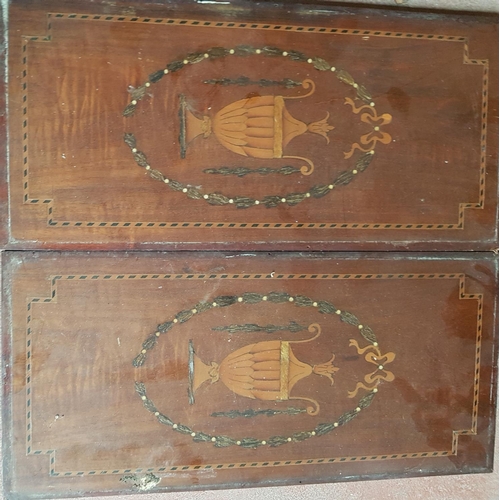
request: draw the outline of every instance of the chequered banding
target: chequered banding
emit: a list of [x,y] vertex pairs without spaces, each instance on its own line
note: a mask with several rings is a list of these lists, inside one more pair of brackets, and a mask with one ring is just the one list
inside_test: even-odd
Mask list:
[[[115,475],[151,472],[159,473],[219,469],[230,469],[270,467],[318,464],[406,459],[413,458],[427,458],[457,455],[459,435],[475,435],[477,431],[481,353],[483,294],[465,294],[465,275],[460,273],[357,274],[353,273],[345,274],[281,274],[275,273],[245,274],[241,273],[215,274],[166,274],[162,273],[154,274],[91,274],[50,275],[50,292],[48,296],[28,297],[26,311],[26,455],[46,455],[50,456],[49,475],[56,477],[79,476]],[[471,413],[471,429],[454,430],[449,450],[435,451],[421,451],[396,454],[384,454],[365,456],[353,456],[291,460],[261,461],[238,463],[225,462],[212,464],[190,465],[179,465],[156,468],[117,469],[76,471],[56,471],[56,450],[32,450],[33,433],[31,381],[32,375],[32,305],[38,303],[53,303],[57,301],[57,285],[59,281],[73,281],[170,280],[267,280],[271,281],[282,280],[365,280],[379,279],[400,280],[459,280],[459,300],[476,300],[478,304],[476,330],[476,349],[473,388],[474,392]]]
[[[488,106],[488,75],[489,63],[487,59],[469,59],[469,42],[466,36],[457,36],[377,30],[347,29],[309,26],[296,26],[262,23],[228,22],[125,16],[90,15],[84,14],[48,13],[47,35],[41,36],[23,36],[22,82],[23,94],[23,123],[22,127],[23,145],[23,203],[28,204],[46,204],[48,214],[47,223],[49,227],[136,228],[208,228],[275,229],[346,229],[369,230],[437,230],[464,229],[466,209],[483,209],[485,200],[487,116]],[[330,34],[348,36],[362,36],[462,43],[464,48],[464,64],[483,66],[482,101],[479,179],[479,196],[477,202],[459,203],[458,218],[457,223],[395,223],[391,222],[379,223],[309,222],[282,223],[278,222],[239,222],[199,221],[183,222],[161,221],[89,221],[83,220],[63,221],[54,219],[54,200],[50,198],[30,198],[29,191],[28,103],[28,64],[27,47],[30,42],[51,42],[52,19],[71,19],[81,21],[120,22],[165,25],[194,26],[213,28],[244,29],[270,31],[280,31]]]

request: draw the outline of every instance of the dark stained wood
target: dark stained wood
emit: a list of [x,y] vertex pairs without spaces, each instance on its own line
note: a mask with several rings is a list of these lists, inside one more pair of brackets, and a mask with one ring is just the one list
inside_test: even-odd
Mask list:
[[[496,247],[497,137],[498,96],[496,43],[497,21],[493,15],[439,14],[324,6],[317,13],[299,5],[289,5],[285,11],[269,4],[253,8],[246,3],[194,9],[185,2],[167,6],[115,5],[54,1],[41,3],[13,2],[10,23],[10,165],[11,227],[8,248],[36,248],[125,249],[130,248],[243,249],[490,250]],[[216,114],[236,101],[248,119],[247,105],[257,106],[255,128],[241,133],[242,119],[228,132]],[[279,95],[292,118],[306,124],[329,119],[312,133],[295,123],[297,137],[290,139]],[[213,131],[189,140],[182,160],[181,134],[189,134],[205,115]],[[248,174],[243,177],[204,172],[224,167]],[[281,169],[289,166],[286,176],[276,172],[248,173],[248,169]],[[300,99],[312,88],[293,85],[313,80],[316,92]],[[309,176],[296,171],[311,161],[315,169]],[[251,146],[238,155],[238,140]],[[179,119],[181,93],[187,103]],[[168,63],[171,71],[157,81]],[[224,79],[224,85],[204,81]],[[376,153],[371,157],[356,146]],[[219,54],[216,45],[228,49]],[[237,49],[242,43],[252,49]],[[278,47],[277,56],[268,47]]]
[[[150,491],[268,485],[489,471],[492,467],[496,382],[496,262],[490,253],[418,256],[414,254],[230,255],[197,253],[79,254],[8,252],[4,264],[4,360],[4,450],[10,451],[4,465],[9,498],[35,498],[138,491],[134,484],[153,485]],[[283,374],[306,374],[288,392],[284,401],[265,400],[274,387],[276,370]],[[249,355],[228,362],[228,355],[253,344]],[[201,379],[208,379],[194,391],[194,404],[189,404],[188,389]],[[315,403],[295,397],[316,400],[320,413],[311,416],[303,411]],[[201,362],[215,369],[210,383]],[[247,438],[256,438],[255,449],[243,447]],[[287,364],[285,352],[303,362]],[[245,397],[241,390],[255,390],[256,399]],[[196,352],[190,369],[190,342]],[[321,328],[321,335],[312,341],[297,343],[311,338]],[[348,393],[360,388],[352,399]],[[311,374],[307,366],[317,366]]]
[[8,206],[7,151],[7,132],[6,91],[6,83],[5,78],[7,45],[6,36],[6,27],[4,24],[4,12],[5,6],[3,3],[0,7],[0,247],[3,248],[8,240]]
[[[497,387],[497,256],[491,251],[497,247],[498,69],[497,16],[356,7],[307,2],[200,5],[188,1],[166,2],[48,0],[43,2],[17,0],[9,8],[8,145],[4,77],[0,59],[0,249],[2,289],[3,465],[6,498],[41,498],[258,486],[492,471]],[[119,252],[132,249],[199,250],[195,252]],[[354,251],[425,250],[420,253]],[[313,253],[282,253],[275,250],[305,250]],[[0,58],[5,57],[4,40],[0,38]],[[234,254],[204,250],[247,251]],[[112,250],[84,254],[79,250]]]

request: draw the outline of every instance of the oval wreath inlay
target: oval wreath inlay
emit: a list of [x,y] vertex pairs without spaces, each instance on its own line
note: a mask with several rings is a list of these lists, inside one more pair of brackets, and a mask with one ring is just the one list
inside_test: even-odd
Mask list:
[[[308,297],[301,295],[291,295],[285,292],[272,292],[265,294],[249,292],[238,295],[228,295],[218,296],[207,302],[200,302],[191,308],[180,311],[172,319],[160,324],[155,332],[143,342],[141,352],[133,359],[133,366],[138,367],[144,365],[148,352],[155,348],[161,335],[165,334],[178,324],[185,323],[195,316],[216,308],[226,307],[241,304],[254,305],[269,302],[276,304],[287,304],[299,307],[311,307],[317,309],[318,313],[322,314],[338,316],[339,320],[353,327],[369,345],[379,349],[377,339],[373,331],[369,326],[361,324],[358,318],[352,313],[338,309],[330,302],[322,300],[315,301]],[[325,435],[346,424],[357,416],[365,409],[369,407],[378,391],[376,387],[370,389],[369,393],[359,399],[354,407],[332,421],[318,424],[314,429],[265,438],[245,437],[236,438],[224,435],[213,435],[200,431],[196,431],[184,424],[175,422],[167,415],[161,412],[148,396],[145,384],[136,380],[135,385],[136,391],[142,399],[144,407],[155,416],[160,423],[168,426],[180,434],[190,435],[195,442],[206,442],[220,448],[234,445],[252,449],[264,446],[276,447],[292,442],[300,442],[318,436]]]
[[[362,113],[361,120],[371,126],[370,132],[362,136],[358,143],[354,143],[345,157],[350,159],[356,150],[361,151],[351,168],[340,173],[328,184],[317,184],[305,191],[270,194],[259,199],[249,196],[236,196],[215,192],[204,192],[199,188],[182,183],[167,176],[150,165],[146,153],[139,149],[135,135],[130,132],[124,133],[124,141],[129,147],[136,163],[147,171],[150,177],[167,185],[171,190],[184,193],[191,200],[205,200],[208,204],[220,206],[231,205],[243,209],[258,205],[272,208],[283,204],[294,206],[309,198],[322,198],[338,187],[350,184],[357,175],[364,172],[370,164],[375,154],[375,147],[378,142],[388,144],[391,139],[390,135],[380,130],[381,126],[390,123],[392,116],[387,114],[378,115],[375,103],[371,95],[363,85],[357,83],[346,70],[337,68],[320,57],[311,57],[294,50],[285,51],[279,48],[269,46],[258,48],[244,45],[229,49],[222,47],[213,47],[204,52],[190,53],[185,58],[169,62],[166,67],[149,75],[148,81],[131,92],[132,99],[122,112],[126,118],[133,115],[140,100],[144,98],[152,85],[157,83],[167,75],[179,71],[187,66],[208,60],[212,60],[231,56],[242,57],[254,56],[259,57],[285,57],[290,60],[312,65],[317,71],[330,71],[338,80],[354,89],[354,97],[366,104],[356,109],[353,99],[346,98],[346,104],[350,104],[355,114],[366,108],[367,112]],[[298,170],[293,167],[283,167],[279,169],[263,168],[257,169],[266,174],[273,172],[289,174]],[[217,173],[232,173],[229,169],[221,168]],[[245,174],[244,166],[233,170]]]

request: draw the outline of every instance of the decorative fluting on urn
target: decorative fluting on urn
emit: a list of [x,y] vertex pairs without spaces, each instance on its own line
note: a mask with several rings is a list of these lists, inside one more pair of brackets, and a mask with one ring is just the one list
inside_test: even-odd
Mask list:
[[303,89],[311,89],[305,95],[293,96],[258,96],[242,99],[229,104],[223,108],[212,118],[205,115],[201,118],[195,116],[189,107],[184,96],[180,97],[180,109],[179,113],[181,125],[180,137],[181,155],[184,159],[187,146],[197,137],[202,135],[206,138],[213,134],[221,145],[233,152],[242,156],[264,159],[286,158],[302,160],[307,163],[300,168],[303,175],[310,175],[314,169],[313,161],[305,157],[284,155],[284,148],[296,137],[308,132],[321,135],[329,142],[327,134],[335,128],[327,123],[330,113],[322,120],[308,125],[301,121],[294,118],[285,107],[285,100],[306,98],[314,93],[316,84],[311,80],[307,79],[302,82]]
[[310,333],[316,333],[312,338],[301,341],[285,341],[279,340],[265,341],[247,345],[231,353],[218,364],[214,361],[207,365],[196,355],[191,340],[189,346],[189,377],[190,385],[189,389],[190,403],[194,404],[194,393],[200,386],[209,381],[213,384],[220,381],[232,392],[246,398],[280,402],[290,400],[301,400],[313,404],[307,407],[307,414],[314,415],[319,413],[320,405],[315,399],[291,395],[293,387],[301,380],[313,374],[325,376],[330,379],[333,385],[333,374],[340,369],[333,365],[334,356],[327,362],[312,366],[297,359],[291,348],[291,344],[309,342],[318,337],[321,332],[319,325],[313,323],[309,328]]

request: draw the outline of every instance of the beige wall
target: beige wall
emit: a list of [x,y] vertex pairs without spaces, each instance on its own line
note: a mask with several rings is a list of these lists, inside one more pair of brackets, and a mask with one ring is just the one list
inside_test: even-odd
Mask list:
[[440,9],[469,10],[472,11],[499,12],[499,0],[362,0],[342,0],[343,2],[354,3],[360,3],[380,5],[390,5],[388,6],[400,5],[406,7]]

